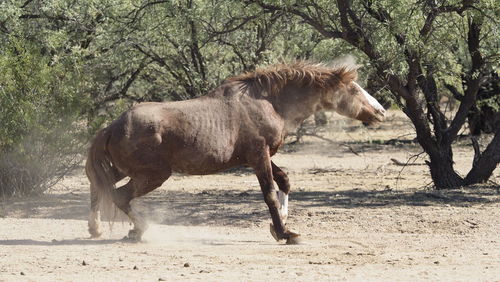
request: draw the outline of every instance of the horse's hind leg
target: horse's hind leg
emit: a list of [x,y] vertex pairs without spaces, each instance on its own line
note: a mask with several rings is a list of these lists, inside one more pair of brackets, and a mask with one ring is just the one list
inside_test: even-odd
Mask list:
[[91,184],[90,187],[90,199],[91,203],[90,208],[91,209],[88,221],[88,230],[91,236],[91,238],[96,238],[100,237],[102,233],[101,226],[100,216],[99,205],[98,191],[97,191],[95,186]]
[[114,191],[113,200],[116,206],[121,209],[124,213],[128,215],[134,226],[129,232],[127,239],[134,241],[140,241],[144,232],[148,227],[147,223],[139,213],[131,207],[130,202],[134,198],[142,196],[161,186],[164,181],[170,176],[170,171],[154,174],[150,173],[131,179],[128,183]]
[[[88,221],[88,230],[92,238],[97,238],[101,236],[102,232],[101,228],[100,211],[100,201],[98,191],[96,186],[92,184],[90,186],[90,213]],[[121,173],[116,169],[112,166],[115,183],[119,181],[125,177],[125,175]]]
[[281,169],[271,161],[273,178],[279,187],[279,191],[277,192],[278,200],[280,204],[280,209],[279,209],[283,222],[285,222],[288,216],[288,195],[290,190],[290,186],[288,177],[285,172],[281,170]]

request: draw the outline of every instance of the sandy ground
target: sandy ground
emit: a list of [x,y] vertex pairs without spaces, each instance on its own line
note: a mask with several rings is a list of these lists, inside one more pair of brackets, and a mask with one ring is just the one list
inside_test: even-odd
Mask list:
[[[432,191],[430,176],[422,155],[410,158],[422,152],[418,145],[395,143],[383,145],[388,139],[413,139],[411,124],[399,112],[390,112],[388,121],[376,128],[366,129],[359,124],[335,116],[329,126],[318,134],[329,140],[307,137],[302,144],[286,146],[272,159],[289,174],[292,188],[288,226],[302,235],[302,244],[288,245],[274,241],[269,232],[270,218],[260,192],[255,176],[245,169],[209,176],[173,176],[162,187],[135,203],[153,223],[140,244],[120,241],[130,227],[128,223],[116,223],[99,239],[88,239],[86,218],[89,210],[88,182],[81,167],[43,196],[0,202],[0,281],[116,281],[231,280],[254,281],[287,280],[307,281],[346,280],[395,280],[500,281],[500,207],[499,186],[493,183],[470,188],[448,191]],[[472,157],[469,142],[465,139],[455,146],[456,169],[463,174],[470,168]],[[390,158],[413,164],[405,167],[395,165]],[[500,183],[500,172],[497,168],[491,180]]]

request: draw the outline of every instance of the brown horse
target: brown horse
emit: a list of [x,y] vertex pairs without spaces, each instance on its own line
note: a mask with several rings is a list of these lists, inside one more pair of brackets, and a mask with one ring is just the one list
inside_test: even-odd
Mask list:
[[[288,131],[296,127],[313,113],[323,110],[332,110],[344,115],[370,124],[384,119],[385,111],[379,103],[356,83],[357,67],[349,64],[328,67],[324,65],[305,62],[296,62],[289,64],[279,64],[231,78],[205,96],[186,101],[158,103],[143,103],[134,106],[98,133],[89,151],[86,166],[86,172],[90,182],[91,212],[89,220],[89,232],[93,238],[101,235],[99,210],[114,204],[128,216],[134,225],[127,238],[138,241],[148,226],[139,214],[131,208],[130,201],[154,190],[170,177],[172,172],[203,175],[219,172],[236,166],[245,165],[253,167],[272,218],[271,231],[276,240],[286,239],[290,243],[299,236],[285,228],[284,221],[287,216],[288,196],[290,186],[287,175],[270,158],[276,153]],[[115,183],[127,176],[131,177],[128,183],[116,189]],[[273,181],[278,185],[279,191],[275,192]]]

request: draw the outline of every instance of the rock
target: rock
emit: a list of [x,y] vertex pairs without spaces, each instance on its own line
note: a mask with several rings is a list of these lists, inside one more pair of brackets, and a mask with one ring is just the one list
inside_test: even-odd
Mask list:
[[190,267],[190,265],[187,261],[186,264],[185,262],[183,266],[186,267]]
[[20,274],[20,275],[24,276],[25,274],[25,273],[21,271]]
[[83,267],[84,266],[88,265],[84,259],[82,262]]
[[133,270],[138,270],[138,268],[139,267],[135,266],[134,265]]

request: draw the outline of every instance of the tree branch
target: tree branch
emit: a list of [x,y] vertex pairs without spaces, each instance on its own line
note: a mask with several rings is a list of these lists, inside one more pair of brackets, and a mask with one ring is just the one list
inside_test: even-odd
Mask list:
[[438,15],[445,13],[457,12],[460,16],[465,11],[473,7],[474,0],[462,0],[461,6],[445,5],[437,7],[433,0],[427,2],[431,8],[431,9],[426,18],[425,22],[423,26],[420,30],[420,36],[424,42],[432,30],[432,26],[434,21]]
[[288,12],[297,16],[298,16],[311,26],[315,28],[319,33],[328,38],[342,38],[342,34],[339,30],[335,29],[328,29],[322,24],[317,20],[311,17],[307,14],[299,10],[297,6],[293,7],[289,7],[285,8],[265,3],[259,0],[245,0],[245,3],[254,3],[258,5],[262,8],[270,12],[279,11],[284,12]]
[[19,16],[19,19],[44,19],[55,20],[66,21],[70,20],[69,18],[63,15],[58,15],[32,14],[24,14]]
[[451,84],[445,83],[444,85],[450,92],[453,96],[453,97],[459,101],[462,101],[463,97],[463,94],[459,92],[457,88]]
[[426,74],[424,75],[420,66],[419,65],[417,79],[419,86],[423,93],[427,103],[427,108],[431,115],[434,122],[434,133],[438,142],[442,142],[443,133],[446,129],[447,125],[446,122],[446,118],[439,108],[438,96],[436,83],[432,73],[432,69],[428,70]]
[[467,42],[468,44],[468,49],[472,62],[472,66],[467,78],[466,85],[466,89],[458,110],[449,127],[446,132],[446,138],[449,140],[453,140],[456,136],[464,123],[471,107],[475,104],[480,85],[481,85],[483,76],[481,70],[484,64],[484,61],[479,49],[480,45],[481,22],[479,22],[477,18],[474,18],[469,21],[469,26]]
[[388,12],[379,7],[376,11],[372,8],[372,4],[373,2],[369,0],[364,0],[362,3],[363,6],[368,13],[370,15],[375,19],[382,23],[388,23],[392,22],[392,18]]
[[20,8],[24,8],[32,2],[34,1],[32,0],[26,0],[24,4],[20,6]]
[[[213,35],[221,35],[234,32],[235,31],[239,30],[245,25],[249,22],[258,18],[263,14],[259,13],[258,14],[243,18],[233,18],[228,22],[224,24],[224,28],[221,30],[216,30],[211,26],[209,24],[210,28],[210,33]],[[235,26],[231,27],[229,27],[235,20],[242,20],[240,23]]]
[[[127,98],[139,102],[143,100],[136,97],[131,96],[127,93],[130,87],[137,78],[142,70],[153,61],[149,61],[143,60],[137,68],[136,70],[132,71],[130,76],[127,80],[124,85],[120,90],[115,93],[104,98],[95,103],[96,104],[98,105],[104,103],[122,98]],[[110,85],[120,77],[123,75],[119,75],[111,80],[107,87],[106,92],[109,91]]]
[[158,1],[154,1],[146,3],[141,6],[136,10],[134,10],[128,13],[127,17],[132,15],[134,13],[133,18],[127,23],[131,24],[137,21],[139,17],[139,14],[145,9],[150,6],[156,5],[158,4],[169,3],[172,1],[164,0],[160,0]]

